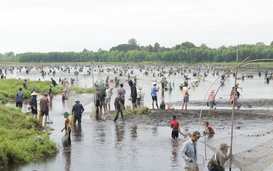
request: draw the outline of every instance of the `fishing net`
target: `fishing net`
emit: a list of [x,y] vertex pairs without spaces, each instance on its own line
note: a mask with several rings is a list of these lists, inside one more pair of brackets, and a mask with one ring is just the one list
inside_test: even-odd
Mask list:
[[[262,171],[269,167],[273,162],[273,128],[269,128],[257,131],[250,134],[248,133],[243,133],[233,136],[233,142],[232,147],[233,155],[232,164],[232,168],[236,168],[236,170],[247,171]],[[230,144],[230,136],[228,137],[224,137],[217,139],[210,139],[204,142],[206,146],[207,146],[214,152],[218,152],[220,143],[225,143]],[[230,164],[229,160],[225,165],[226,168],[228,168]]]
[[81,94],[76,93],[75,91],[71,91],[69,86],[66,88],[67,92],[66,94],[67,100],[65,100],[67,105],[67,110],[68,108],[69,113],[71,113],[72,108],[75,103],[75,100],[79,100],[80,102],[80,104],[82,104],[85,110],[85,112],[92,112],[94,108],[94,94],[85,93]]

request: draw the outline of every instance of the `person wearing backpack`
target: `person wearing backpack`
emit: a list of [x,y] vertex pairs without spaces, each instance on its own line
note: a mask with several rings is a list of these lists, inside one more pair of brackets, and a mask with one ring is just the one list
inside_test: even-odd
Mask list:
[[31,95],[30,102],[31,111],[33,115],[33,117],[37,119],[37,112],[38,114],[37,105],[37,95],[39,94],[34,91]]

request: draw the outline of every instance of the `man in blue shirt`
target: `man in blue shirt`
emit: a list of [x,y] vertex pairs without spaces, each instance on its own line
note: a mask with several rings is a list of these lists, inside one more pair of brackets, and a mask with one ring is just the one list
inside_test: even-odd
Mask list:
[[154,101],[156,104],[158,110],[159,106],[158,108],[157,98],[157,94],[158,90],[156,87],[156,82],[153,82],[153,86],[151,90],[152,102],[152,109],[154,109]]
[[19,90],[16,95],[16,107],[18,107],[22,108],[23,101],[23,97],[24,95],[22,91],[22,88],[19,88]]
[[197,142],[201,135],[199,131],[196,131],[192,133],[191,139],[187,140],[189,141],[184,142],[183,146],[180,152],[181,152],[182,159],[183,157],[184,159],[184,171],[199,171],[199,168],[197,164]]

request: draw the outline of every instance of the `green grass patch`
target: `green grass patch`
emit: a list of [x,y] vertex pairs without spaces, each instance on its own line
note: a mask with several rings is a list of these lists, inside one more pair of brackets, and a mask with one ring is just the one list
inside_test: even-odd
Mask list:
[[[0,79],[0,99],[2,99],[4,103],[9,99],[14,99],[15,101],[16,95],[16,94],[19,90],[19,88],[23,88],[23,86],[24,80],[18,79]],[[31,95],[31,92],[32,88],[35,88],[37,93],[41,94],[48,93],[50,85],[51,85],[51,81],[35,81],[27,80],[27,85],[28,89],[27,90],[23,89],[24,97],[25,99],[29,99]],[[53,94],[60,94],[63,90],[64,89],[62,86],[58,85],[57,86],[52,88],[53,92]]]
[[77,93],[93,93],[93,88],[87,88],[75,87],[71,87],[70,89],[71,91],[75,91]]
[[123,110],[124,115],[126,116],[127,115],[132,115],[130,114],[137,115],[147,115],[151,114],[151,110],[147,107],[140,107],[142,108],[133,109],[129,109]]
[[0,107],[0,165],[5,166],[15,164],[21,164],[28,163],[34,160],[39,160],[55,155],[58,151],[56,144],[52,141],[51,141],[49,137],[49,133],[45,132],[42,132],[37,120],[33,118],[28,118],[20,111],[12,107],[9,107],[2,105]]

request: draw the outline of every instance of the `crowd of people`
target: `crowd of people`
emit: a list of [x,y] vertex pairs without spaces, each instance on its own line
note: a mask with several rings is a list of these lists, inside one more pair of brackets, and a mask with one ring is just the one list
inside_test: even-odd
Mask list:
[[[130,79],[126,81],[130,89],[129,93],[124,89],[124,83],[120,83],[117,88],[116,93],[114,91],[109,85],[108,81],[100,86],[96,87],[96,98],[95,102],[96,108],[96,112],[98,115],[111,110],[111,104],[114,104],[116,114],[113,120],[116,123],[120,115],[122,120],[124,120],[123,109],[129,108],[125,104],[125,100],[131,101],[131,105],[133,109],[138,108],[144,99],[144,94],[141,86],[137,84],[136,80]],[[39,124],[46,126],[49,113],[50,96],[53,94],[52,88],[57,85],[56,81],[52,78],[52,84],[49,89],[49,92],[44,94],[43,96],[39,101],[37,98],[38,93],[32,90],[30,102],[31,112],[33,113],[33,117],[37,118],[38,113],[40,112],[42,117]],[[185,171],[198,171],[197,158],[197,142],[202,135],[201,135],[199,131],[195,131],[188,140],[184,142],[181,151],[181,155],[184,160],[184,167]],[[72,109],[72,113],[65,112],[63,113],[65,120],[64,128],[60,131],[65,131],[65,135],[67,135],[68,146],[71,146],[70,132],[71,134],[71,125],[78,123],[81,124],[82,113],[84,112],[84,108],[78,99],[76,99]],[[229,159],[230,155],[227,154],[228,144],[222,143],[219,148],[219,152],[215,153],[209,161],[208,166],[209,171],[213,171],[224,170],[224,163]],[[183,97],[182,104],[182,110],[188,110],[188,106],[191,87],[197,86],[201,79],[200,73],[196,75],[196,80],[189,85],[188,81],[186,79],[181,87],[181,93]],[[150,97],[152,100],[151,109],[165,109],[162,104],[158,105],[158,94],[160,89],[157,85],[157,81],[152,79],[152,85],[150,91],[151,92]],[[176,116],[172,116],[172,120],[170,126],[172,130],[171,135],[172,139],[179,140],[179,134],[185,137],[185,134],[181,131],[179,123]],[[241,88],[238,83],[233,87],[231,88],[230,97],[230,103],[236,105],[238,110],[241,106],[238,101],[240,94],[238,90]],[[211,90],[207,98],[207,104],[210,109],[216,109],[216,94],[215,90]],[[211,136],[215,134],[214,130],[209,122],[205,122],[205,129],[203,132],[203,136]],[[24,95],[21,87],[16,95],[16,107],[22,107]],[[161,90],[164,91],[172,87],[168,85],[167,77],[166,79],[163,74],[160,81],[161,85]],[[60,77],[59,83],[67,87],[68,82]],[[67,95],[67,89],[65,89],[62,94],[62,100],[65,100]],[[27,82],[25,79],[23,86],[24,89],[27,89]],[[221,79],[221,84],[223,84],[225,80],[225,74]],[[126,93],[131,94],[128,99],[125,98]],[[213,74],[220,74],[216,72]],[[40,110],[37,109],[39,105]],[[112,96],[118,94],[114,97]]]

